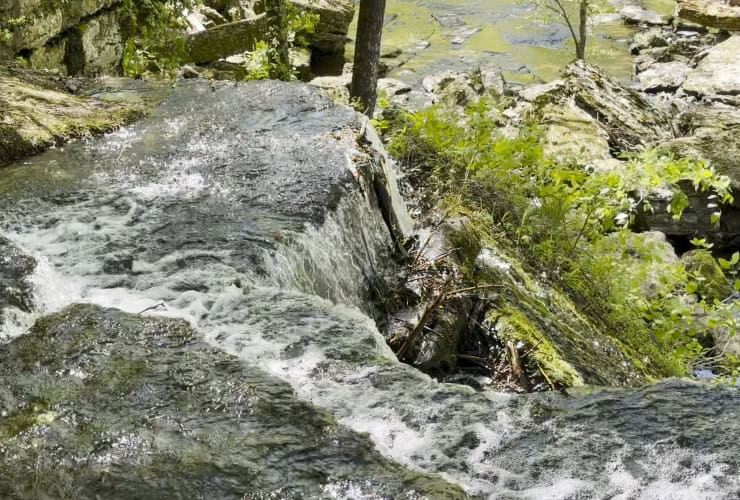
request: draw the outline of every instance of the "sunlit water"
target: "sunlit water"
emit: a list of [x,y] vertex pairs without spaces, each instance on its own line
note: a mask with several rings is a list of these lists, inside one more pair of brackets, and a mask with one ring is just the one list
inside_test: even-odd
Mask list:
[[[354,431],[368,433],[380,453],[414,469],[434,473],[484,498],[555,499],[732,499],[740,497],[740,444],[740,392],[735,388],[673,380],[642,389],[577,391],[570,398],[555,394],[525,397],[439,383],[406,365],[398,363],[367,313],[366,294],[369,278],[386,270],[391,242],[381,218],[357,188],[353,159],[363,156],[355,144],[356,117],[350,110],[333,106],[304,86],[270,83],[212,88],[206,83],[185,83],[152,118],[103,138],[52,151],[0,171],[0,232],[40,260],[34,279],[39,310],[4,331],[5,336],[19,335],[34,318],[75,302],[87,302],[134,312],[187,319],[208,342],[290,383],[302,398],[328,411]],[[345,488],[338,497],[358,498]]]

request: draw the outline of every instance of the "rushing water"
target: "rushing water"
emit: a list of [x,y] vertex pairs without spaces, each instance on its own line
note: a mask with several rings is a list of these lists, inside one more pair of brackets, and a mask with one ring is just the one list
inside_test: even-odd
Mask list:
[[[353,431],[368,434],[378,451],[412,469],[432,473],[463,486],[470,495],[487,498],[732,499],[740,497],[740,392],[736,388],[673,380],[641,389],[593,389],[574,392],[571,398],[556,394],[523,397],[438,382],[408,366],[398,363],[371,320],[364,299],[370,278],[385,271],[391,242],[382,220],[359,190],[354,170],[363,153],[354,145],[358,119],[348,109],[333,106],[304,86],[268,82],[213,88],[201,81],[182,85],[150,119],[102,138],[49,152],[0,171],[0,233],[40,260],[34,279],[39,310],[5,327],[4,335],[20,335],[35,317],[75,302],[87,302],[132,312],[186,318],[210,344],[289,383],[306,402],[324,409]],[[328,498],[376,498],[372,491],[343,489],[324,495]]]

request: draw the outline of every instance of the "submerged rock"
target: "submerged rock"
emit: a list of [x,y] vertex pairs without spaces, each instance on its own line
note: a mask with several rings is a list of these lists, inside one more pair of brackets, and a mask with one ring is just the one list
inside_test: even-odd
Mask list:
[[4,498],[196,498],[324,498],[362,492],[403,499],[425,494],[435,498],[463,498],[462,490],[434,477],[410,471],[382,457],[368,437],[347,430],[326,413],[300,400],[288,385],[205,344],[185,322],[144,317],[89,305],[76,305],[39,320],[28,334],[0,347],[0,463],[4,472],[0,478],[0,495]]

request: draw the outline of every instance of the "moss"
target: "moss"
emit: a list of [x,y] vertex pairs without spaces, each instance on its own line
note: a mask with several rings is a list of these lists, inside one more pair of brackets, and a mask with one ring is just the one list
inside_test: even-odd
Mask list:
[[40,86],[35,79],[35,72],[28,72],[28,78],[23,77],[26,73],[17,69],[12,75],[0,70],[0,107],[3,111],[2,123],[0,123],[0,164],[25,156],[37,153],[51,146],[61,144],[70,140],[105,133],[142,117],[147,110],[139,105],[113,102],[75,96],[53,89],[51,85]]
[[547,340],[547,336],[520,311],[515,310],[510,307],[505,307],[490,314],[489,321],[497,325],[497,330],[502,340],[516,342],[523,341],[531,351],[531,356],[554,384],[558,384],[568,387],[584,385],[584,380],[572,365],[565,361],[551,342]]
[[13,411],[5,418],[0,421],[0,437],[13,437],[39,424],[46,424],[53,420],[54,414],[49,412],[49,404],[45,401],[33,401],[24,406]]

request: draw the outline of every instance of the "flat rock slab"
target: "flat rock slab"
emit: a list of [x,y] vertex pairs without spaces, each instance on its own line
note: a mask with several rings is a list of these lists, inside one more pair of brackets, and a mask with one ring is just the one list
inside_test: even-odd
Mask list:
[[656,12],[647,10],[635,5],[629,5],[624,7],[620,10],[620,14],[627,24],[663,25],[669,22],[662,16]]
[[372,493],[384,498],[415,498],[419,495],[453,499],[464,497],[459,488],[427,475],[412,472],[380,455],[369,438],[340,426],[330,415],[299,399],[288,384],[205,344],[185,322],[145,317],[90,305],[73,305],[59,313],[40,319],[29,333],[0,348],[0,498],[142,499],[175,498],[259,499],[346,498]]
[[740,4],[735,0],[677,0],[677,10],[679,17],[707,26],[730,31],[740,31]]
[[660,92],[673,91],[679,88],[685,81],[691,69],[686,63],[678,62],[670,62],[666,63],[657,63],[652,65],[646,70],[638,75],[641,89],[646,92]]
[[740,35],[735,35],[712,48],[706,56],[688,76],[682,87],[687,93],[712,99],[721,99],[725,97],[732,97],[740,95]]

